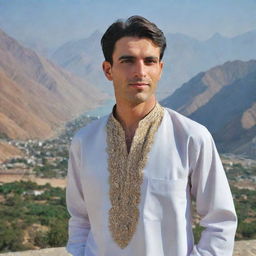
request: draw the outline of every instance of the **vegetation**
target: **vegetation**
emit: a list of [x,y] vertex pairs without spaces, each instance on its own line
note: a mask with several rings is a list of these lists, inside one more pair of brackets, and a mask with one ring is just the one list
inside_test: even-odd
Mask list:
[[197,224],[194,228],[193,231],[195,243],[198,243],[200,239],[202,231],[204,230],[204,228]]
[[[67,239],[67,231],[69,214],[66,209],[65,196],[65,190],[60,188],[52,188],[49,184],[41,185],[28,181],[19,181],[21,182],[6,183],[0,187],[0,252],[19,251],[30,249],[52,247],[65,246]],[[245,189],[239,189],[231,185],[232,192],[235,200],[235,205],[239,222],[236,237],[237,240],[256,239],[256,191]],[[198,242],[203,228],[196,224],[194,231],[195,241]],[[25,240],[24,238],[26,234],[29,234],[29,239]]]
[[33,171],[36,175],[37,176],[44,178],[58,178],[65,177],[67,173],[67,161],[68,163],[67,157],[65,158],[60,160],[58,159],[53,162],[54,163],[49,163],[46,158],[43,158],[42,163],[43,161],[43,165],[41,166],[37,166],[33,168]]
[[[67,229],[69,216],[66,209],[65,194],[65,190],[60,188],[53,188],[49,184],[42,186],[32,182],[27,182],[21,181],[19,182],[7,183],[0,186],[0,252],[17,251],[39,248],[65,246],[67,239]],[[58,138],[42,142],[37,141],[19,142],[18,145],[22,151],[28,152],[26,158],[12,159],[5,163],[6,169],[15,168],[21,164],[32,170],[37,176],[46,178],[61,177],[65,177],[67,172],[68,150],[68,146],[71,138],[78,127],[81,127],[93,119],[85,116],[67,124],[66,129]],[[236,235],[236,240],[252,239],[256,239],[256,190],[242,189],[238,187],[241,181],[245,181],[252,185],[251,187],[256,187],[256,167],[246,167],[240,164],[234,164],[230,163],[224,165],[228,178],[230,182],[238,218],[238,227]],[[195,223],[194,233],[195,241],[198,242],[203,228],[197,223]]]
[[[42,186],[32,182],[26,182],[23,181],[4,184],[0,188],[0,195],[2,199],[0,205],[0,252],[14,251],[18,251],[40,247],[39,248],[65,246],[67,239],[67,224],[69,216],[65,204],[65,191],[60,188],[52,188],[49,184]],[[24,236],[29,233],[29,239],[25,242]]]
[[245,179],[253,181],[255,184],[256,180],[256,166],[246,167],[238,163],[230,166],[226,165],[228,164],[224,165],[224,166],[227,171],[227,176],[229,181],[239,182],[241,180],[245,180]]
[[[238,225],[236,235],[236,240],[256,239],[256,190],[252,190],[243,188],[243,189],[237,187],[240,181],[245,180],[252,184],[256,186],[255,182],[256,174],[256,167],[254,166],[246,168],[240,164],[236,164],[228,166],[227,177],[231,184],[231,189],[234,200],[236,211],[238,218]],[[199,241],[200,235],[203,229],[197,223],[194,229],[194,233],[195,241]]]
[[9,139],[7,135],[4,133],[0,132],[0,139]]
[[236,237],[236,239],[256,239],[256,191],[254,190],[243,189],[239,189],[233,186],[231,187],[233,195],[235,199],[235,204],[236,210],[238,217],[238,227]]

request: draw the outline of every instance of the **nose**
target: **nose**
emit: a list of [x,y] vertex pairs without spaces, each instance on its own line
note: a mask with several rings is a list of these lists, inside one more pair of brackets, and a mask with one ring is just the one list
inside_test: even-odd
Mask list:
[[134,72],[135,76],[141,78],[146,76],[146,69],[144,61],[137,61],[134,68]]

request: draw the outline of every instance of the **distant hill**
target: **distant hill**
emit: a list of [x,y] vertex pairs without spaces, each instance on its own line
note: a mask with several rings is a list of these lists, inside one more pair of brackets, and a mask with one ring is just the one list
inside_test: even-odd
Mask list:
[[23,139],[32,138],[46,138],[52,136],[59,126],[68,120],[79,114],[96,106],[105,96],[97,89],[85,81],[58,67],[54,64],[29,49],[24,47],[14,39],[8,36],[7,34],[0,30],[0,137],[6,137]]
[[[200,72],[221,64],[227,61],[239,60],[248,61],[251,59],[256,59],[256,30],[254,30],[232,38],[226,38],[219,34],[215,34],[209,39],[205,41],[200,41],[182,34],[167,34],[167,49],[164,58],[165,65],[163,75],[159,85],[158,93],[159,98],[163,98],[173,92],[184,83]],[[95,82],[94,85],[105,90],[110,90],[105,78],[101,69],[101,64],[103,60],[103,56],[101,52],[100,41],[102,34],[96,32],[88,38],[69,42],[57,49],[51,58],[54,62],[77,75],[85,77],[91,81]]]
[[175,110],[201,123],[207,127],[213,135],[221,152],[229,152],[243,154],[243,153],[251,157],[256,158],[256,60],[252,60],[247,62],[239,61],[227,62],[223,65],[215,67],[205,72],[200,73],[184,84],[171,95],[162,101],[162,104]]
[[113,92],[111,84],[107,80],[104,75],[101,67],[104,59],[100,45],[100,41],[103,34],[97,31],[90,36],[90,37],[76,41],[72,41],[68,42],[56,50],[50,59],[58,65],[81,77],[85,78],[102,90],[109,93]]

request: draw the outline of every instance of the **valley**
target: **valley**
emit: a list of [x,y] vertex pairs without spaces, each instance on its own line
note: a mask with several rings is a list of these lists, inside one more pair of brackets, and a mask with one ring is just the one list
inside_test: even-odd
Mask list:
[[[67,224],[69,216],[66,208],[65,193],[69,146],[74,133],[83,126],[99,118],[93,110],[113,94],[102,73],[100,65],[102,58],[99,47],[94,42],[100,40],[101,32],[96,32],[86,39],[71,41],[54,50],[49,60],[31,49],[27,48],[0,29],[0,227],[0,252],[4,252],[64,246],[67,239]],[[216,33],[206,41],[200,41],[181,34],[168,34],[167,39],[171,48],[165,54],[166,70],[159,88],[158,95],[163,105],[171,108],[205,125],[214,136],[231,188],[239,220],[236,240],[247,240],[256,239],[256,97],[256,57],[255,52],[256,30],[231,38],[226,38]],[[200,217],[194,214],[194,233],[197,241],[203,228],[199,226]],[[108,108],[113,105],[113,99],[107,102]],[[101,112],[106,112],[103,105]]]
[[[5,241],[5,245],[0,246],[0,252],[15,251],[64,246],[67,239],[67,222],[69,217],[66,209],[65,196],[65,191],[68,155],[68,150],[71,139],[76,131],[90,122],[98,118],[89,116],[85,114],[68,123],[62,131],[57,137],[47,140],[31,140],[25,141],[5,139],[5,143],[16,147],[22,154],[22,156],[9,159],[1,163],[0,174],[0,222],[5,231],[0,234],[0,240]],[[222,160],[231,188],[235,203],[239,221],[238,229],[236,237],[237,240],[256,239],[256,161],[239,156],[227,154],[222,156]],[[200,218],[194,213],[194,232],[196,241],[199,237],[202,229],[199,225]],[[15,227],[15,231],[11,237],[8,232]],[[61,235],[51,237],[57,232]],[[21,236],[18,240],[14,237]],[[17,217],[19,220],[18,224],[16,221]]]

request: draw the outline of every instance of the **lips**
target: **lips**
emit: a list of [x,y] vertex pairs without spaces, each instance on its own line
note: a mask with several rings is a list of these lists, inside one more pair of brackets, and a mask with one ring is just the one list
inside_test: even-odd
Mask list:
[[138,88],[141,88],[147,86],[149,86],[149,83],[148,82],[140,81],[132,81],[129,83],[129,87],[130,86]]
[[128,85],[135,86],[148,86],[148,84],[146,83],[131,83]]

